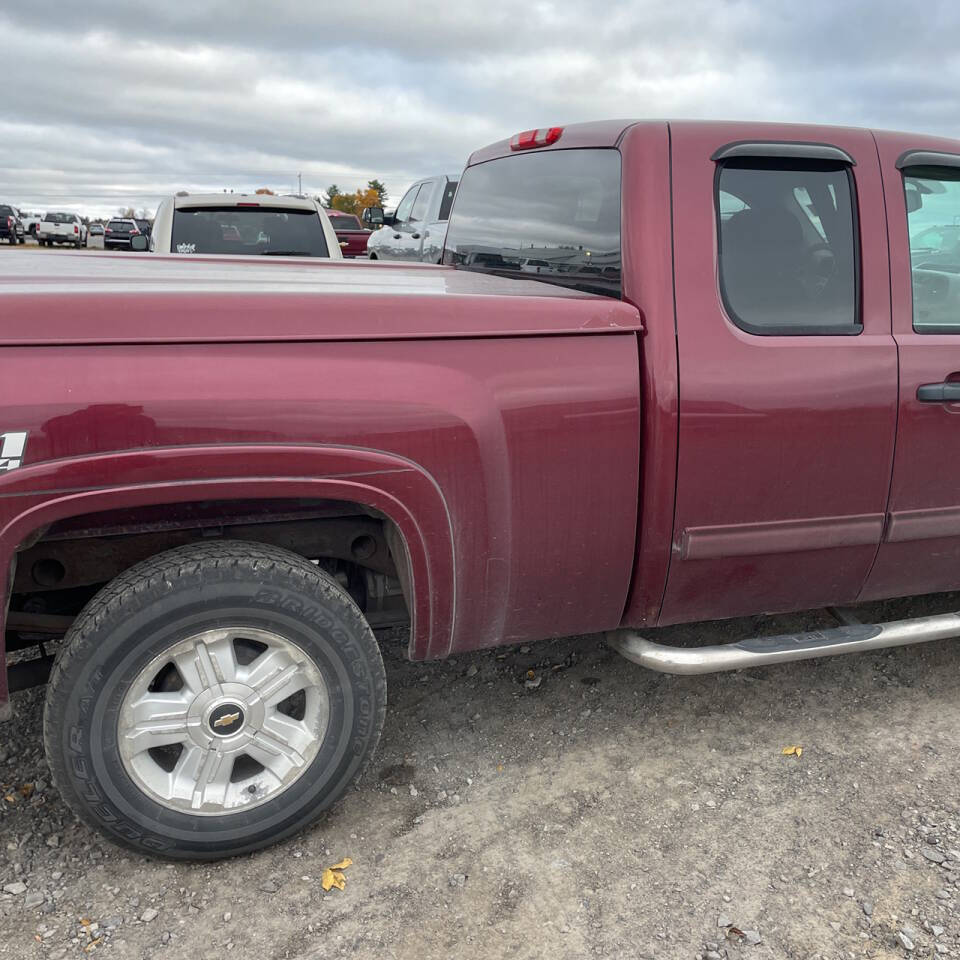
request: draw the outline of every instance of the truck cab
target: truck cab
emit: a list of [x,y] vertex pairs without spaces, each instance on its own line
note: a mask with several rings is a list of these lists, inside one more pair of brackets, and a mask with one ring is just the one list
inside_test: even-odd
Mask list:
[[457,188],[458,179],[457,175],[441,175],[418,181],[405,193],[393,214],[385,214],[379,206],[364,210],[364,222],[375,229],[367,243],[367,254],[370,259],[435,263],[440,261],[447,225]]

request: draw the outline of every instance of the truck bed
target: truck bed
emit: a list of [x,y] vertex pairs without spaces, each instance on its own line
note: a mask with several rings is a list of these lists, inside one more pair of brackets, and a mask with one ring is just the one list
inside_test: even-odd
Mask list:
[[[243,257],[196,257],[120,254],[47,254],[34,252],[11,253],[0,260],[0,294],[7,319],[0,337],[1,345],[342,340],[380,340],[627,332],[641,329],[638,311],[622,302],[534,281],[508,279],[428,265]],[[400,310],[397,297],[405,298]]]

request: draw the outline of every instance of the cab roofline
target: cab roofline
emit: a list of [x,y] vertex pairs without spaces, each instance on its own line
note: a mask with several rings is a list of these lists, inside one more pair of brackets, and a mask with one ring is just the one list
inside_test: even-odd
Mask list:
[[[822,138],[831,131],[849,131],[853,129],[867,129],[811,123],[786,123],[722,120],[613,119],[609,120],[570,124],[561,126],[562,133],[556,141],[539,146],[528,147],[529,152],[578,148],[616,148],[628,129],[636,125],[655,126],[694,126],[728,132],[732,140],[737,129],[750,128],[754,136],[765,129],[779,130],[781,135],[786,132],[800,140]],[[512,143],[517,134],[476,150],[468,159],[467,167],[493,159],[518,154]],[[549,129],[553,124],[541,124],[543,130]]]

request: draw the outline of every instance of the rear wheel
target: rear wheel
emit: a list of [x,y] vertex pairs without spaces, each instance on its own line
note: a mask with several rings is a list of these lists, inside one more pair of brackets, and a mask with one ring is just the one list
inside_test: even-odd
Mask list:
[[178,859],[203,859],[235,855],[257,849],[302,829],[341,796],[372,756],[382,727],[386,701],[385,675],[377,643],[362,614],[339,584],[311,563],[287,551],[258,544],[227,542],[181,547],[141,563],[112,582],[95,597],[72,626],[48,687],[44,729],[49,764],[64,798],[79,816],[112,838],[136,849]]

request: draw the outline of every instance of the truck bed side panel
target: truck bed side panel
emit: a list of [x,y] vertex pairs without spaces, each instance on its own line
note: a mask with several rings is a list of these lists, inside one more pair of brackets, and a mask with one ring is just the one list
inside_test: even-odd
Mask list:
[[[637,335],[625,332],[599,335],[351,343],[136,345],[5,347],[1,351],[6,369],[16,372],[0,389],[3,429],[28,432],[24,466],[0,475],[0,525],[14,532],[0,541],[0,562],[7,563],[31,526],[25,512],[70,492],[153,483],[159,459],[171,451],[225,445],[249,451],[241,473],[268,483],[277,473],[278,447],[361,449],[405,459],[434,481],[448,513],[454,548],[434,547],[435,590],[453,576],[454,630],[417,640],[411,653],[418,658],[495,644],[612,627],[618,624],[629,584],[634,545],[639,422]],[[125,459],[124,476],[91,474],[91,457],[118,451],[140,452]],[[32,465],[57,463],[55,480],[30,481]],[[223,480],[212,461],[205,482]]]

